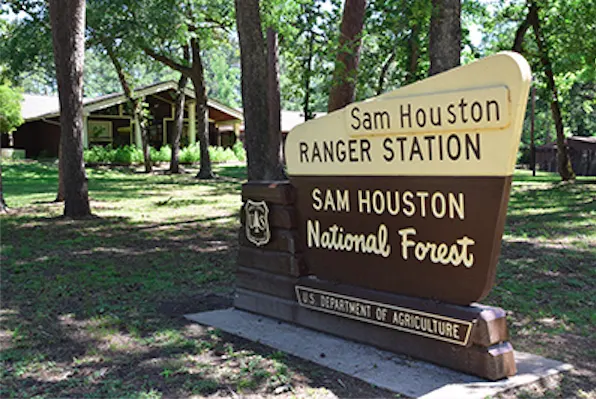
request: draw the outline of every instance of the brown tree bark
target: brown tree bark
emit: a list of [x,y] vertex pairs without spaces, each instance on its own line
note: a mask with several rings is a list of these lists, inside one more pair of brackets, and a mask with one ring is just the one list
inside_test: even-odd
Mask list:
[[303,77],[304,91],[303,108],[304,120],[307,121],[313,118],[313,113],[310,109],[310,87],[312,72],[312,62],[314,55],[314,49],[315,37],[314,33],[311,29],[309,32],[308,53],[305,61]]
[[[405,83],[408,84],[415,82],[417,80],[418,66],[418,62],[420,55],[420,27],[414,20],[411,28],[411,32],[407,42],[408,54],[408,67],[406,73]],[[414,18],[412,15],[412,21]]]
[[[181,74],[178,84],[175,103],[174,130],[171,139],[171,158],[169,172],[175,174],[180,173],[179,161],[180,143],[183,127],[184,112],[185,104],[185,94],[184,90],[188,82],[188,76]],[[190,63],[190,50],[188,46],[184,46],[183,51],[185,62]]]
[[131,106],[135,123],[138,123],[140,128],[142,141],[141,145],[143,154],[145,173],[152,173],[152,165],[149,148],[146,119],[143,114],[143,110],[142,99],[134,97],[132,90],[125,76],[123,68],[112,47],[106,42],[102,40],[102,44],[106,51],[116,70],[120,83],[125,95]]
[[533,28],[535,35],[540,55],[540,59],[547,79],[547,87],[552,94],[550,106],[555,126],[557,137],[557,161],[558,171],[563,181],[575,180],[575,175],[568,154],[560,106],[558,99],[558,93],[555,82],[553,69],[548,52],[550,52],[541,30],[538,4],[534,1],[531,1],[528,15],[528,19]]
[[283,163],[281,143],[281,99],[279,81],[279,73],[278,60],[279,52],[277,40],[277,34],[270,26],[266,32],[267,42],[267,78],[269,125],[268,131],[269,137],[269,156],[275,170],[283,171]]
[[85,0],[49,0],[49,6],[50,16],[60,107],[61,141],[60,139],[62,166],[61,172],[64,177],[65,199],[64,216],[74,218],[81,218],[91,215],[88,196],[88,187],[83,158],[83,75],[84,53],[85,9]]
[[208,150],[209,144],[209,135],[208,112],[206,87],[204,77],[204,70],[200,50],[199,41],[195,38],[191,38],[192,69],[192,73],[190,77],[194,86],[196,102],[197,132],[199,140],[201,158],[200,161],[200,169],[196,177],[200,179],[211,179],[215,177],[212,171],[212,167],[210,157]]
[[4,198],[2,180],[2,167],[0,163],[0,214],[3,213],[7,212],[8,208]]
[[461,47],[461,0],[432,0],[432,8],[429,39],[429,52],[430,64],[429,77],[456,67],[460,65]]
[[191,56],[190,66],[183,65],[161,54],[157,54],[152,50],[148,48],[143,49],[147,55],[169,67],[178,71],[186,76],[192,81],[195,95],[195,101],[197,124],[197,134],[199,141],[201,158],[200,161],[200,169],[196,177],[200,179],[211,179],[215,177],[212,170],[211,162],[208,150],[209,145],[208,124],[208,113],[206,89],[204,78],[204,70],[202,60],[200,53],[200,44],[197,38],[192,38],[190,42]]
[[514,42],[513,47],[512,45],[512,50],[521,54],[523,51],[523,43],[525,35],[530,26],[530,22],[529,18],[531,13],[528,13],[526,17],[522,22],[516,31]]
[[366,5],[366,0],[346,0],[345,2],[340,29],[339,48],[334,70],[328,105],[328,113],[341,108],[354,101],[357,72]]
[[384,90],[385,78],[391,64],[395,59],[396,55],[396,51],[392,51],[388,58],[383,62],[379,76],[376,93],[378,95],[382,94]]
[[237,27],[241,54],[242,94],[245,124],[245,140],[248,164],[247,171],[249,180],[278,180],[284,177],[278,156],[271,156],[275,151],[279,151],[279,140],[275,141],[275,135],[270,133],[268,90],[267,56],[261,28],[261,20],[259,12],[259,0],[235,0]]
[[316,37],[313,28],[316,17],[311,7],[305,7],[306,19],[307,26],[311,28],[307,31],[308,37],[308,47],[306,59],[304,60],[302,82],[304,90],[304,94],[302,106],[305,121],[313,119],[314,115],[310,108],[310,99],[311,89],[310,89],[312,74],[312,64],[314,56],[315,44]]
[[189,79],[185,75],[181,75],[178,83],[178,87],[176,95],[174,123],[174,130],[171,137],[171,158],[169,172],[173,174],[177,174],[180,173],[179,163],[180,141],[183,128],[184,111],[185,103],[185,96],[184,89]]
[[[152,173],[152,163],[150,155],[149,143],[148,136],[146,120],[144,117],[141,117],[137,120],[140,126],[142,143],[142,148],[144,164],[145,173]],[[138,115],[141,115],[143,112],[143,103],[142,99],[136,99],[135,110],[134,112]]]

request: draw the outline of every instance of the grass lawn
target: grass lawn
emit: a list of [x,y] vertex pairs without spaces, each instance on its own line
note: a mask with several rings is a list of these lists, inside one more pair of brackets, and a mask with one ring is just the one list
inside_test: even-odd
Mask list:
[[[215,168],[221,178],[214,181],[195,181],[193,172],[173,176],[157,172],[148,176],[129,169],[88,169],[91,204],[97,218],[81,221],[61,220],[62,205],[50,203],[56,195],[57,173],[55,164],[32,162],[12,162],[3,164],[4,193],[12,212],[1,216],[1,267],[0,397],[115,397],[148,398],[246,394],[309,397],[396,397],[390,393],[329,370],[221,332],[184,322],[182,314],[231,306],[234,289],[234,271],[239,223],[240,187],[246,172],[243,165],[226,165]],[[501,306],[508,310],[514,348],[570,362],[577,368],[563,379],[562,388],[508,394],[514,397],[596,397],[596,182],[585,179],[563,186],[553,174],[540,174],[535,178],[522,171],[515,178],[496,286],[484,303]]]

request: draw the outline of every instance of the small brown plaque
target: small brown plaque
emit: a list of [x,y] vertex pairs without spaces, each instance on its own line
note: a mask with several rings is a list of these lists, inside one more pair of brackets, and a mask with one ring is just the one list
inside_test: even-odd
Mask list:
[[352,319],[425,337],[458,345],[467,346],[472,328],[472,322],[444,316],[367,300],[303,286],[296,286],[296,296],[300,305],[310,309]]

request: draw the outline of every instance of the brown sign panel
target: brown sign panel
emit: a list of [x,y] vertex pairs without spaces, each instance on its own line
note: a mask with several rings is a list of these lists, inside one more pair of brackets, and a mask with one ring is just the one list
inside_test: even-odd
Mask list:
[[472,323],[467,321],[407,308],[395,306],[321,290],[297,285],[296,293],[299,304],[304,307],[314,310],[332,314],[417,335],[462,346],[467,346],[472,328]]
[[384,291],[460,304],[468,304],[480,300],[488,294],[494,282],[510,187],[523,121],[531,73],[526,61],[519,54],[501,53],[369,100],[358,103],[298,126],[287,137],[285,149],[290,181],[296,189],[298,217],[298,240],[309,272],[323,279]]
[[397,178],[374,176],[364,178],[348,176],[304,177],[292,178],[298,193],[297,207],[302,221],[299,234],[309,272],[322,279],[407,295],[432,298],[454,303],[467,304],[485,296],[493,284],[511,178],[489,178],[405,177]]

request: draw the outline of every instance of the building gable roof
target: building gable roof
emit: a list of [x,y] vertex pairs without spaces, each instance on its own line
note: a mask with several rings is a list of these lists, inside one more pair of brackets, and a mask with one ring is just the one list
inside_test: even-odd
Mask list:
[[[26,94],[23,96],[22,111],[23,118],[26,122],[41,119],[49,118],[59,116],[60,112],[59,105],[58,96],[43,96]],[[126,103],[127,99],[124,93],[114,93],[93,98],[85,98],[83,102],[85,114],[112,107],[112,106]],[[144,86],[134,91],[135,97],[143,97],[155,94],[169,90],[177,90],[177,82],[171,81],[167,81]],[[231,119],[243,120],[242,113],[215,100],[207,99],[207,106],[229,115]],[[194,92],[188,88],[185,88],[185,94],[190,98],[195,99]]]

